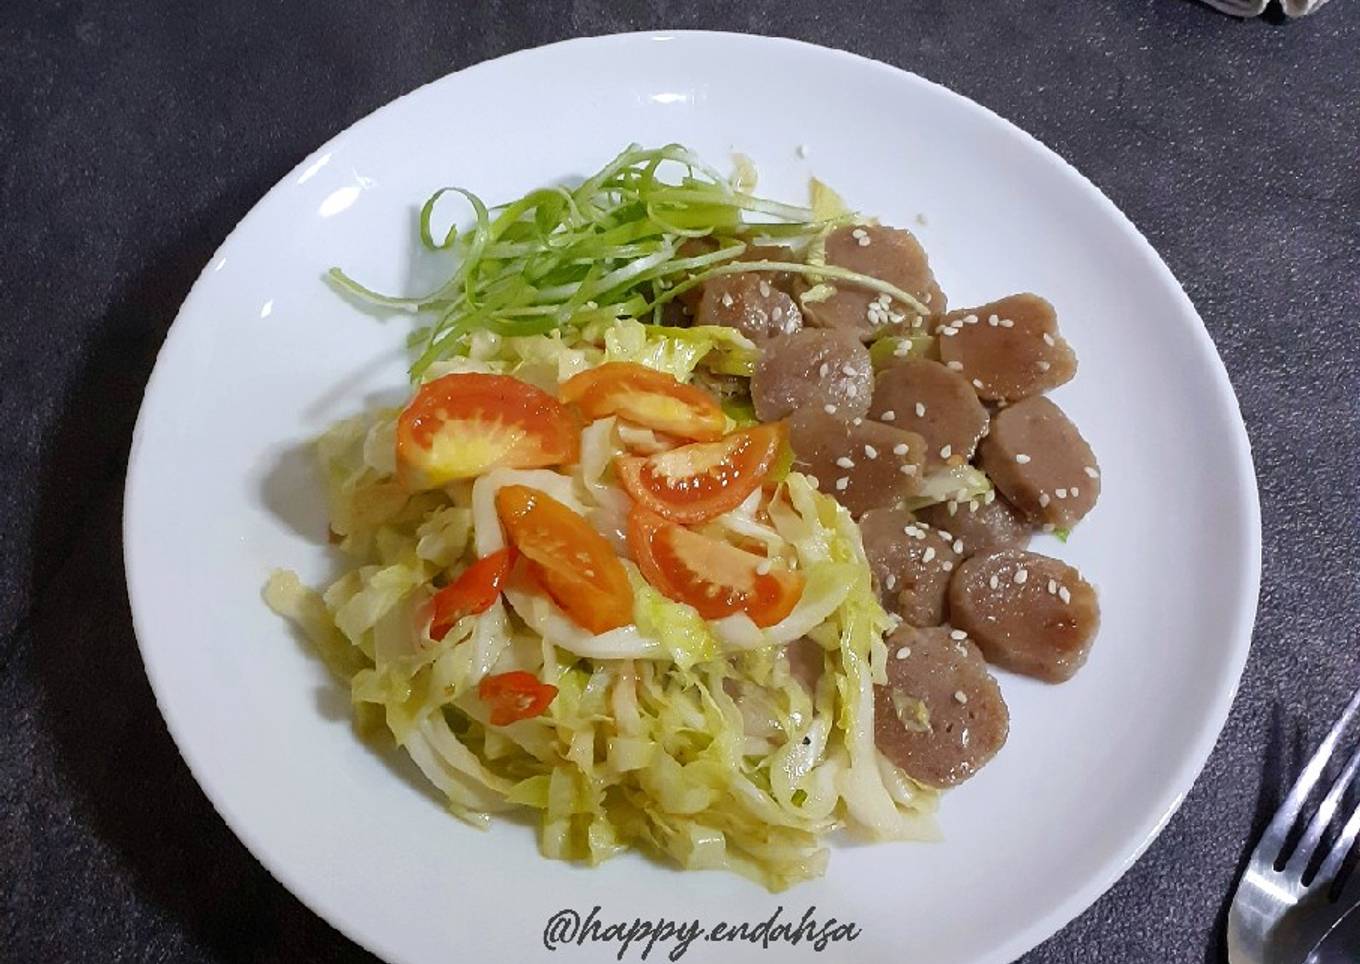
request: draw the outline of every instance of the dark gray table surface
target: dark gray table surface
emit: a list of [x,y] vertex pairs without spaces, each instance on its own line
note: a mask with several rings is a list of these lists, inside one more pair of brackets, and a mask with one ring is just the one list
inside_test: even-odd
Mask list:
[[923,74],[992,108],[1036,135],[1081,169],[1143,229],[1190,293],[1228,365],[1253,442],[1265,518],[1264,582],[1253,653],[1225,731],[1193,791],[1145,855],[1105,897],[1024,961],[1221,961],[1225,894],[1294,767],[1356,683],[1360,542],[1360,31],[1360,0],[1338,0],[1309,20],[1236,22],[1188,0],[921,0],[773,0],[622,3],[317,2],[137,3],[8,0],[0,15],[0,960],[17,961],[247,961],[362,959],[368,957],[302,906],[264,871],[219,820],[176,753],[157,712],[133,640],[121,566],[120,513],[126,453],[143,386],[179,303],[217,245],[264,191],[323,140],[402,92],[483,58],[570,36],[672,26],[782,34],[843,47]]

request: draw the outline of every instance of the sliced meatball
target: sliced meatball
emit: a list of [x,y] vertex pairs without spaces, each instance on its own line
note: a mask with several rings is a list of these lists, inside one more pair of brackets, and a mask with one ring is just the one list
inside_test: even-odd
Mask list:
[[917,357],[908,357],[898,361],[878,375],[868,417],[918,433],[927,441],[927,465],[960,465],[971,460],[978,442],[987,432],[989,415],[967,380],[941,363]]
[[977,647],[961,632],[942,627],[923,629],[904,626],[888,637],[887,686],[875,686],[875,739],[879,751],[908,775],[927,786],[948,788],[968,779],[992,759],[1005,743],[1009,732],[1009,713],[996,680],[991,676]]
[[751,272],[713,277],[703,284],[703,291],[695,317],[695,324],[733,327],[756,342],[798,331],[803,325],[802,315],[797,305],[789,294],[775,286],[761,274]]
[[821,491],[833,496],[856,517],[872,509],[896,506],[917,491],[920,485],[925,448],[920,436],[880,423],[859,419],[848,422],[813,407],[795,412],[789,423],[789,442],[794,454],[793,469],[816,478]]
[[1085,662],[1100,620],[1096,593],[1076,569],[1059,560],[1023,550],[1001,549],[975,555],[958,567],[949,587],[950,620],[974,639],[990,663],[1049,682],[1069,680]]
[[826,650],[819,644],[805,635],[787,645],[784,650],[790,674],[795,679],[800,682],[810,694],[815,694],[819,682],[824,672]]
[[1041,297],[1029,293],[1013,295],[978,307],[954,311],[948,314],[938,329],[940,357],[947,366],[961,373],[984,400],[1011,402],[1048,391],[1068,381],[1076,374],[1077,362],[1076,355],[1059,334],[1054,306]]
[[866,415],[873,390],[872,369],[868,351],[852,336],[837,332],[805,329],[788,336],[768,340],[749,384],[756,413],[761,422],[779,420],[800,409],[811,408],[848,419]]
[[1100,473],[1093,451],[1077,429],[1058,406],[1045,397],[1034,397],[999,411],[993,419],[991,431],[981,444],[979,463],[1001,493],[1032,520],[1044,526],[1071,527],[1095,506],[1100,490]]
[[948,587],[952,573],[960,559],[949,540],[938,530],[915,520],[910,512],[902,509],[879,509],[866,513],[859,521],[865,552],[879,597],[884,607],[901,616],[908,624],[923,627],[938,625],[944,621]]
[[[925,251],[910,231],[873,225],[854,225],[835,229],[826,238],[825,255],[827,264],[848,269],[887,282],[912,295],[932,313],[944,312],[946,300],[931,271]],[[844,330],[866,339],[888,325],[909,325],[919,316],[915,310],[871,289],[833,280],[828,282],[836,288],[835,294],[822,301],[804,302],[804,311],[811,323],[826,328]]]
[[946,534],[946,538],[953,538],[953,549],[964,558],[996,548],[1027,548],[1033,530],[1028,520],[1003,497],[990,493],[993,497],[989,500],[974,500],[964,503],[956,503],[952,512],[945,503],[933,504],[917,511],[917,518]]

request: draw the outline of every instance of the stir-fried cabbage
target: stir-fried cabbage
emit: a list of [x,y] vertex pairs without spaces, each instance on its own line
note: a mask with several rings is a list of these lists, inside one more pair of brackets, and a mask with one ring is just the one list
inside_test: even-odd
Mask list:
[[[621,524],[622,505],[607,464],[623,446],[612,418],[586,427],[581,462],[570,471],[495,469],[474,482],[412,496],[392,481],[389,449],[392,412],[337,424],[317,446],[328,484],[333,529],[354,567],[322,593],[305,588],[291,572],[276,572],[265,591],[268,604],[297,624],[349,689],[359,715],[375,715],[461,818],[479,827],[508,807],[539,811],[541,851],[550,857],[596,863],[630,846],[666,857],[684,867],[734,869],[775,890],[821,874],[827,863],[824,834],[840,826],[874,839],[922,839],[933,835],[934,792],[920,788],[876,752],[873,729],[873,684],[885,680],[883,635],[893,624],[872,593],[857,528],[843,508],[792,473],[762,505],[759,495],[705,527],[711,537],[763,541],[769,555],[804,573],[807,587],[790,616],[763,630],[741,614],[706,623],[691,607],[666,598],[641,579],[619,532],[613,535],[635,590],[635,623],[597,636],[579,628],[542,592],[513,586],[486,613],[462,618],[439,642],[429,637],[429,598],[468,563],[504,545],[493,497],[502,484],[531,484],[582,513],[602,531]],[[483,677],[525,669],[560,689],[545,715],[492,727],[476,687]],[[508,366],[557,362],[592,349],[537,339],[532,345],[486,344],[475,362]],[[810,689],[791,674],[782,646],[806,636],[825,652],[822,679]]]

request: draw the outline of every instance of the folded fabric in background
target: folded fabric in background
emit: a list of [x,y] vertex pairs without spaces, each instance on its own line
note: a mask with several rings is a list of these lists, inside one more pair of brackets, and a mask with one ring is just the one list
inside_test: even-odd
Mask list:
[[[1204,0],[1210,5],[1224,12],[1240,17],[1259,16],[1269,5],[1269,0]],[[1281,0],[1285,14],[1291,17],[1298,17],[1315,11],[1324,5],[1328,0]]]

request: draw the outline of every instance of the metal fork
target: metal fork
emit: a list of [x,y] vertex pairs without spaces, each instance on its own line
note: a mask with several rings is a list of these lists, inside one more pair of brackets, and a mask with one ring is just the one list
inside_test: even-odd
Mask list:
[[1232,964],[1292,964],[1302,961],[1335,921],[1360,898],[1360,884],[1339,877],[1360,829],[1360,805],[1353,809],[1314,873],[1308,872],[1321,852],[1321,845],[1360,766],[1360,748],[1355,749],[1331,785],[1292,851],[1286,851],[1287,842],[1301,817],[1306,803],[1336,751],[1344,731],[1360,707],[1359,689],[1301,773],[1256,846],[1234,896],[1227,927],[1228,956]]

